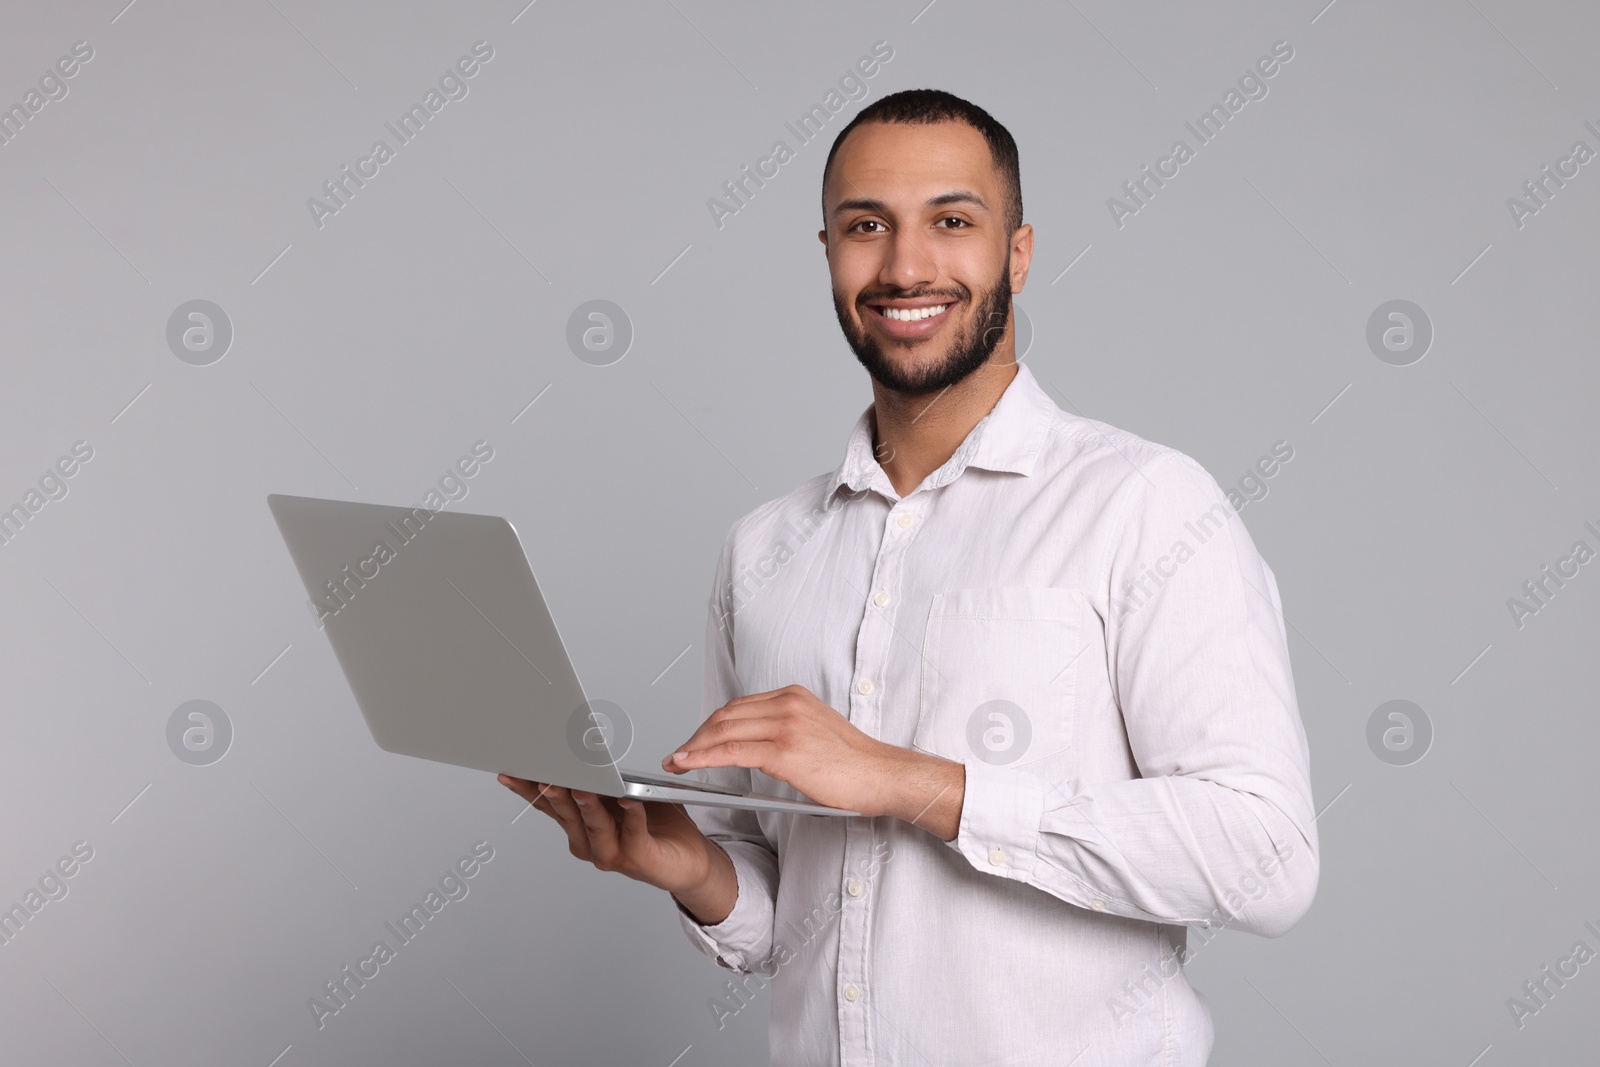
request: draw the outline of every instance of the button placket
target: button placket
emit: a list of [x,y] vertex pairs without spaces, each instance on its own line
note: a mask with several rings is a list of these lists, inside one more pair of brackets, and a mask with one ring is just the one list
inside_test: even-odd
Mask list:
[[[847,884],[839,901],[839,934],[836,997],[841,1067],[871,1067],[867,1051],[870,1046],[868,1034],[869,1013],[862,1011],[858,1003],[862,990],[870,980],[867,937],[869,901],[856,898],[851,885]],[[876,820],[850,820],[846,828],[845,863],[847,869],[854,869],[858,856],[870,855]]]
[[[878,693],[892,639],[894,594],[904,553],[910,540],[901,530],[914,524],[913,516],[902,501],[885,515],[885,524],[863,606],[857,641],[849,719],[857,727],[874,736],[881,736],[879,729],[882,694]],[[861,700],[876,695],[877,699]]]
[[[844,878],[841,895],[838,958],[836,962],[840,1061],[842,1067],[869,1067],[871,1019],[860,1003],[870,982],[868,935],[873,898],[864,882],[852,873],[867,868],[875,846],[878,820],[850,820],[845,829]],[[907,529],[914,529],[914,517],[903,509],[888,513],[869,584],[862,592],[862,610],[849,703],[851,722],[869,736],[882,737],[882,699],[897,696],[879,686],[887,675],[887,657],[892,646],[897,584],[905,551],[911,540]]]

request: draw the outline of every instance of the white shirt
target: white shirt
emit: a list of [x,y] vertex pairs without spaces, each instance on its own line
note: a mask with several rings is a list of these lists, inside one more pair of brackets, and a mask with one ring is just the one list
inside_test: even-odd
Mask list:
[[[735,974],[709,1010],[720,1026],[769,989],[771,1058],[775,1067],[961,1064],[1115,1067],[1204,1065],[1214,1040],[1208,1009],[1182,971],[1190,925],[1207,941],[1221,924],[1273,937],[1288,931],[1310,906],[1320,870],[1305,735],[1299,718],[1276,580],[1214,479],[1188,455],[1057,408],[1026,365],[947,462],[902,498],[873,457],[870,406],[854,427],[842,466],[751,512],[733,525],[719,558],[708,618],[704,699],[708,713],[736,696],[800,683],[870,736],[964,763],[965,793],[958,834],[950,843],[900,819],[824,817],[690,807],[695,822],[728,852],[738,877],[737,905],[722,923],[703,927],[677,908],[689,939]],[[758,771],[721,768],[699,772],[707,780],[793,798],[795,789]]]

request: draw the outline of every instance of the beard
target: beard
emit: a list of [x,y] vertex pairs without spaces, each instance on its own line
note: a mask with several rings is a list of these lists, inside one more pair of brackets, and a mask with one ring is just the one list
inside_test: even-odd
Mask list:
[[[958,384],[987,363],[1004,334],[1009,318],[1011,292],[1009,286],[1010,254],[998,277],[985,292],[972,323],[956,325],[945,356],[934,363],[906,369],[885,356],[877,338],[864,323],[858,329],[836,289],[833,294],[836,315],[847,341],[861,364],[878,384],[893,392],[915,396],[930,395]],[[909,299],[942,294],[925,291],[918,292],[872,295]],[[920,339],[907,346],[895,341],[895,346],[909,352],[932,343],[932,339]],[[971,292],[959,287],[953,295],[958,306],[971,298]],[[875,312],[862,310],[863,318]]]

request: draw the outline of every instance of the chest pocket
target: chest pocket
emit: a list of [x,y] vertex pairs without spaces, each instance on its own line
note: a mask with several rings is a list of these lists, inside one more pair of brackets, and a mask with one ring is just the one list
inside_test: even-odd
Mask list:
[[960,762],[975,758],[994,765],[1015,767],[1051,779],[1070,776],[1077,761],[1073,751],[1074,699],[1078,684],[1085,599],[1079,591],[1068,587],[1021,587],[969,588],[934,595],[923,642],[918,720],[912,744],[916,749]]

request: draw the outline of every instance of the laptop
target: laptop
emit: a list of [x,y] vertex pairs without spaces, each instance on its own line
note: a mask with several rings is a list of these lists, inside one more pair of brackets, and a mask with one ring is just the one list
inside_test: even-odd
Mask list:
[[618,767],[632,742],[631,716],[613,702],[596,698],[582,685],[512,523],[503,517],[272,494],[266,500],[374,741],[388,751],[609,796],[751,810],[845,816],[860,814],[799,799],[729,789],[690,778]]

